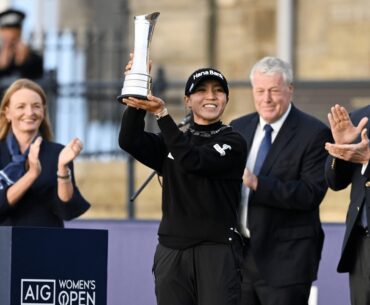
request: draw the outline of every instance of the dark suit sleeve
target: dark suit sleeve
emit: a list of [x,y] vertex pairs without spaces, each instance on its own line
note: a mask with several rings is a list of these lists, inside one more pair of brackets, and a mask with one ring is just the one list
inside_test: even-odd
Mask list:
[[8,202],[6,194],[7,190],[10,187],[7,187],[0,190],[0,217],[2,216],[6,216],[6,215],[11,208]]
[[37,79],[42,77],[43,75],[43,57],[32,50],[30,50],[29,54],[25,61],[22,65],[16,67],[20,70],[20,72],[22,77],[33,79]]
[[0,77],[2,78],[11,77],[15,75],[18,77],[34,79],[38,79],[42,78],[44,70],[43,65],[43,57],[35,51],[30,50],[28,55],[24,62],[20,65],[16,65],[14,58],[7,67],[0,69]]
[[[9,204],[7,197],[7,192],[10,186],[6,186],[6,187],[0,189],[0,218],[2,217],[6,217],[9,212],[12,208]],[[0,141],[0,170],[4,168],[11,160],[11,157],[6,144],[4,140]],[[1,219],[0,222],[1,224]]]
[[353,172],[358,165],[335,158],[329,155],[326,161],[325,168],[325,175],[326,181],[328,185],[332,190],[336,191],[344,189],[351,183]]
[[[280,209],[293,210],[312,210],[317,209],[323,198],[327,190],[324,174],[325,162],[327,157],[327,153],[325,149],[325,143],[331,141],[331,134],[329,128],[322,128],[309,140],[296,138],[288,149],[298,152],[294,154],[294,163],[290,166],[282,169],[281,164],[275,164],[272,171],[268,176],[258,175],[258,185],[253,197],[252,204],[266,206]],[[306,146],[303,148],[298,146]]]

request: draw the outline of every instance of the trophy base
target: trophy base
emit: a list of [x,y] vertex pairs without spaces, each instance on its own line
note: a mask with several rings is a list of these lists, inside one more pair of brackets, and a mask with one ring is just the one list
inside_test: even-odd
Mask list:
[[122,102],[122,98],[134,97],[143,100],[147,100],[147,95],[149,95],[151,91],[152,80],[150,75],[141,73],[130,73],[126,75],[121,93],[122,94],[116,98],[121,103],[125,103]]
[[122,94],[118,96],[116,97],[118,98],[116,98],[118,102],[122,104],[127,104],[121,100],[124,98],[132,97],[142,100],[148,100],[147,97],[147,95],[130,94],[129,94]]

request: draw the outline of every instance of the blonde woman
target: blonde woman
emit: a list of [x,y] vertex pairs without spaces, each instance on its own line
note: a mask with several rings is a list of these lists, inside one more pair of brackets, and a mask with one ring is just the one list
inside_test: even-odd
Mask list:
[[0,108],[0,225],[17,226],[63,227],[63,220],[68,220],[77,217],[86,211],[90,205],[82,196],[76,186],[73,171],[73,161],[79,154],[83,148],[80,140],[76,138],[65,146],[51,142],[52,134],[47,112],[46,95],[42,88],[36,83],[27,79],[19,79],[10,85],[4,94]]

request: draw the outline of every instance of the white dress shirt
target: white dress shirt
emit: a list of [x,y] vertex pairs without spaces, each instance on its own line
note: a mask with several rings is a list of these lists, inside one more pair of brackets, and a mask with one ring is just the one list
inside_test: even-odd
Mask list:
[[[256,129],[253,140],[252,146],[249,152],[247,160],[246,166],[249,170],[253,170],[256,161],[258,150],[262,141],[264,137],[264,126],[268,123],[261,117],[259,117],[259,122]],[[242,189],[241,203],[240,218],[240,229],[242,235],[248,238],[250,237],[250,232],[248,228],[247,220],[248,210],[248,202],[250,191],[250,189],[243,184]],[[273,143],[287,117],[290,112],[291,108],[291,103],[286,112],[276,121],[270,124],[273,129],[271,136],[271,142]]]

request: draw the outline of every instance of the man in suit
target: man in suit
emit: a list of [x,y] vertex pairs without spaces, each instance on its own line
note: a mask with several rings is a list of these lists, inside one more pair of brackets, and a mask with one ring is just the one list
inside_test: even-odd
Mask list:
[[[315,118],[299,110],[292,104],[293,86],[292,70],[289,64],[276,57],[265,57],[253,66],[250,75],[256,112],[239,118],[231,122],[232,127],[243,135],[247,143],[248,157],[243,178],[244,183],[240,217],[240,229],[245,241],[245,248],[243,262],[242,305],[308,305],[311,283],[316,279],[324,237],[319,217],[319,206],[326,192],[327,188],[324,177],[324,168],[327,155],[323,144],[331,139],[329,128]],[[261,160],[260,151],[264,151],[266,158]]]
[[370,106],[365,107],[354,112],[350,116],[345,108],[335,104],[328,116],[330,125],[335,143],[327,143],[326,148],[330,154],[327,160],[325,171],[327,181],[330,188],[334,190],[341,190],[351,184],[350,202],[346,220],[346,227],[340,260],[337,268],[338,272],[349,272],[349,277],[351,304],[364,305],[370,304],[370,236],[368,228],[370,212],[370,169],[368,165],[370,157],[370,152],[367,125],[370,112]]

